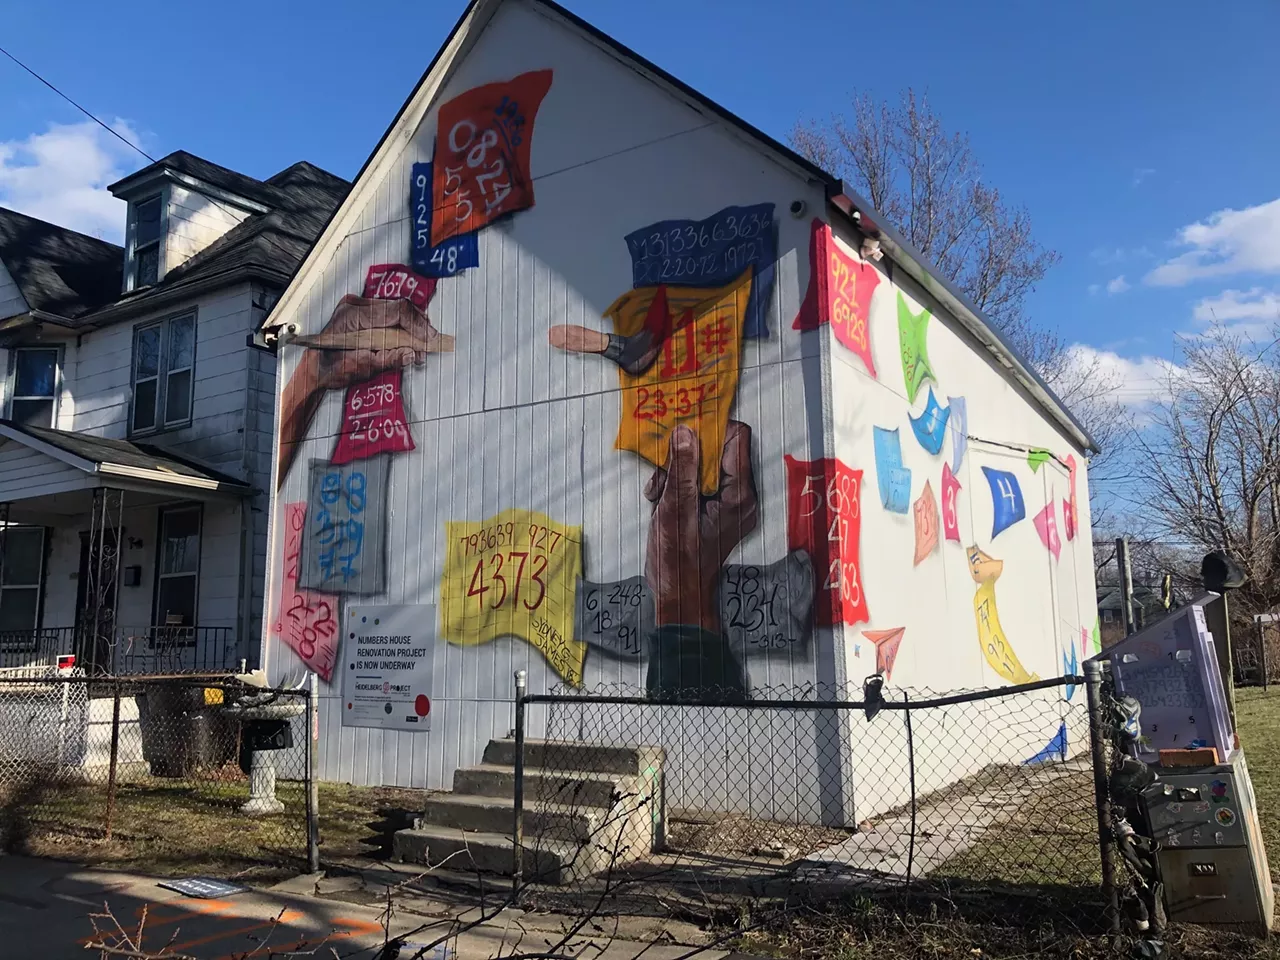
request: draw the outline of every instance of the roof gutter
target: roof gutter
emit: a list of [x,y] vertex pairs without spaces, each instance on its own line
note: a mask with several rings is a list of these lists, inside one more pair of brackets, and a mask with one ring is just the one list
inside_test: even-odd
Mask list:
[[828,202],[851,220],[862,233],[878,238],[885,253],[900,266],[959,321],[963,327],[983,345],[1038,402],[1061,428],[1087,453],[1097,453],[1100,449],[1088,432],[1044,380],[968,298],[926,261],[914,247],[880,218],[871,205],[845,186],[841,180],[828,187]]

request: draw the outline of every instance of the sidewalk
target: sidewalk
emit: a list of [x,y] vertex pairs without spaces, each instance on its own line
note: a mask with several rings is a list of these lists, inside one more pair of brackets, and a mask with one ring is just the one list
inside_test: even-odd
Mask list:
[[[160,887],[156,878],[85,868],[64,862],[0,855],[0,955],[27,960],[67,960],[98,956],[85,948],[95,933],[90,914],[109,912],[132,937],[146,913],[141,948],[163,957],[163,951],[205,960],[237,960],[247,954],[256,960],[318,948],[314,956],[328,956],[331,947],[342,960],[379,960],[385,938],[413,932],[409,942],[426,944],[446,933],[453,918],[473,919],[473,907],[403,886],[406,876],[393,870],[371,871],[368,876],[331,879],[300,877],[268,890],[255,890],[220,899],[193,899]],[[561,938],[565,918],[529,915],[509,909],[456,938],[457,960],[489,960],[497,955],[536,955]],[[642,954],[652,960],[676,960],[696,947],[669,943],[650,944],[658,931],[651,921],[646,929],[593,931],[562,948],[561,956],[580,955],[607,960],[630,960]],[[383,918],[388,884],[396,888],[388,935]],[[735,956],[719,949],[698,953],[698,960],[730,960]],[[110,921],[98,920],[98,928],[115,933],[106,943],[125,947]],[[601,917],[599,922],[607,927],[611,918]],[[400,956],[413,956],[409,946]]]

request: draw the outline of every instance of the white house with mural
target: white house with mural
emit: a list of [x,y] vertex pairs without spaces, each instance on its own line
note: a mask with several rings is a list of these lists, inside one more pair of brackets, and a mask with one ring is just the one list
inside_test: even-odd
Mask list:
[[7,209],[0,209],[0,448],[0,667],[48,664],[60,654],[74,654],[89,672],[223,671],[257,655],[265,568],[275,357],[251,347],[250,336],[350,184],[302,162],[262,181],[178,151],[110,186],[126,218],[123,248]]
[[[654,697],[700,696],[734,702],[804,687],[855,692],[877,672],[890,688],[974,689],[1063,675],[1090,649],[1096,619],[1087,475],[1091,441],[1078,422],[989,322],[839,181],[553,3],[542,0],[475,0],[424,74],[264,324],[260,338],[278,354],[276,453],[263,659],[274,682],[295,682],[309,669],[321,677],[320,771],[329,780],[442,788],[512,727],[512,673],[527,670],[530,691],[623,689]],[[768,756],[775,790],[793,790],[817,751],[811,717],[780,743],[734,739],[744,758]],[[853,796],[859,762],[851,748],[829,760],[846,799]],[[975,735],[975,762],[1005,758],[998,729]],[[696,763],[668,759],[669,777],[696,778]],[[866,741],[850,713],[839,738],[847,745]],[[889,803],[863,794],[857,815]]]

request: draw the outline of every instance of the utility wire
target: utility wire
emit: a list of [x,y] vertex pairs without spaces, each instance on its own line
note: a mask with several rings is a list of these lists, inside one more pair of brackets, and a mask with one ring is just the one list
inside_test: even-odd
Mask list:
[[145,151],[99,118],[91,112],[4,48],[0,46],[0,51],[9,59],[105,130],[148,160],[152,163],[158,162]]

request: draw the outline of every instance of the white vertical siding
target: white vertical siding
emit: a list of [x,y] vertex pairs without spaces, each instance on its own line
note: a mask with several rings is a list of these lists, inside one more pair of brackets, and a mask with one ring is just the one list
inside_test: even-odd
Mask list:
[[19,315],[27,311],[28,305],[21,291],[2,261],[0,263],[0,320]]
[[250,214],[225,200],[215,201],[201,193],[175,182],[169,186],[164,258],[164,268],[167,272],[179,266],[247,218]]

